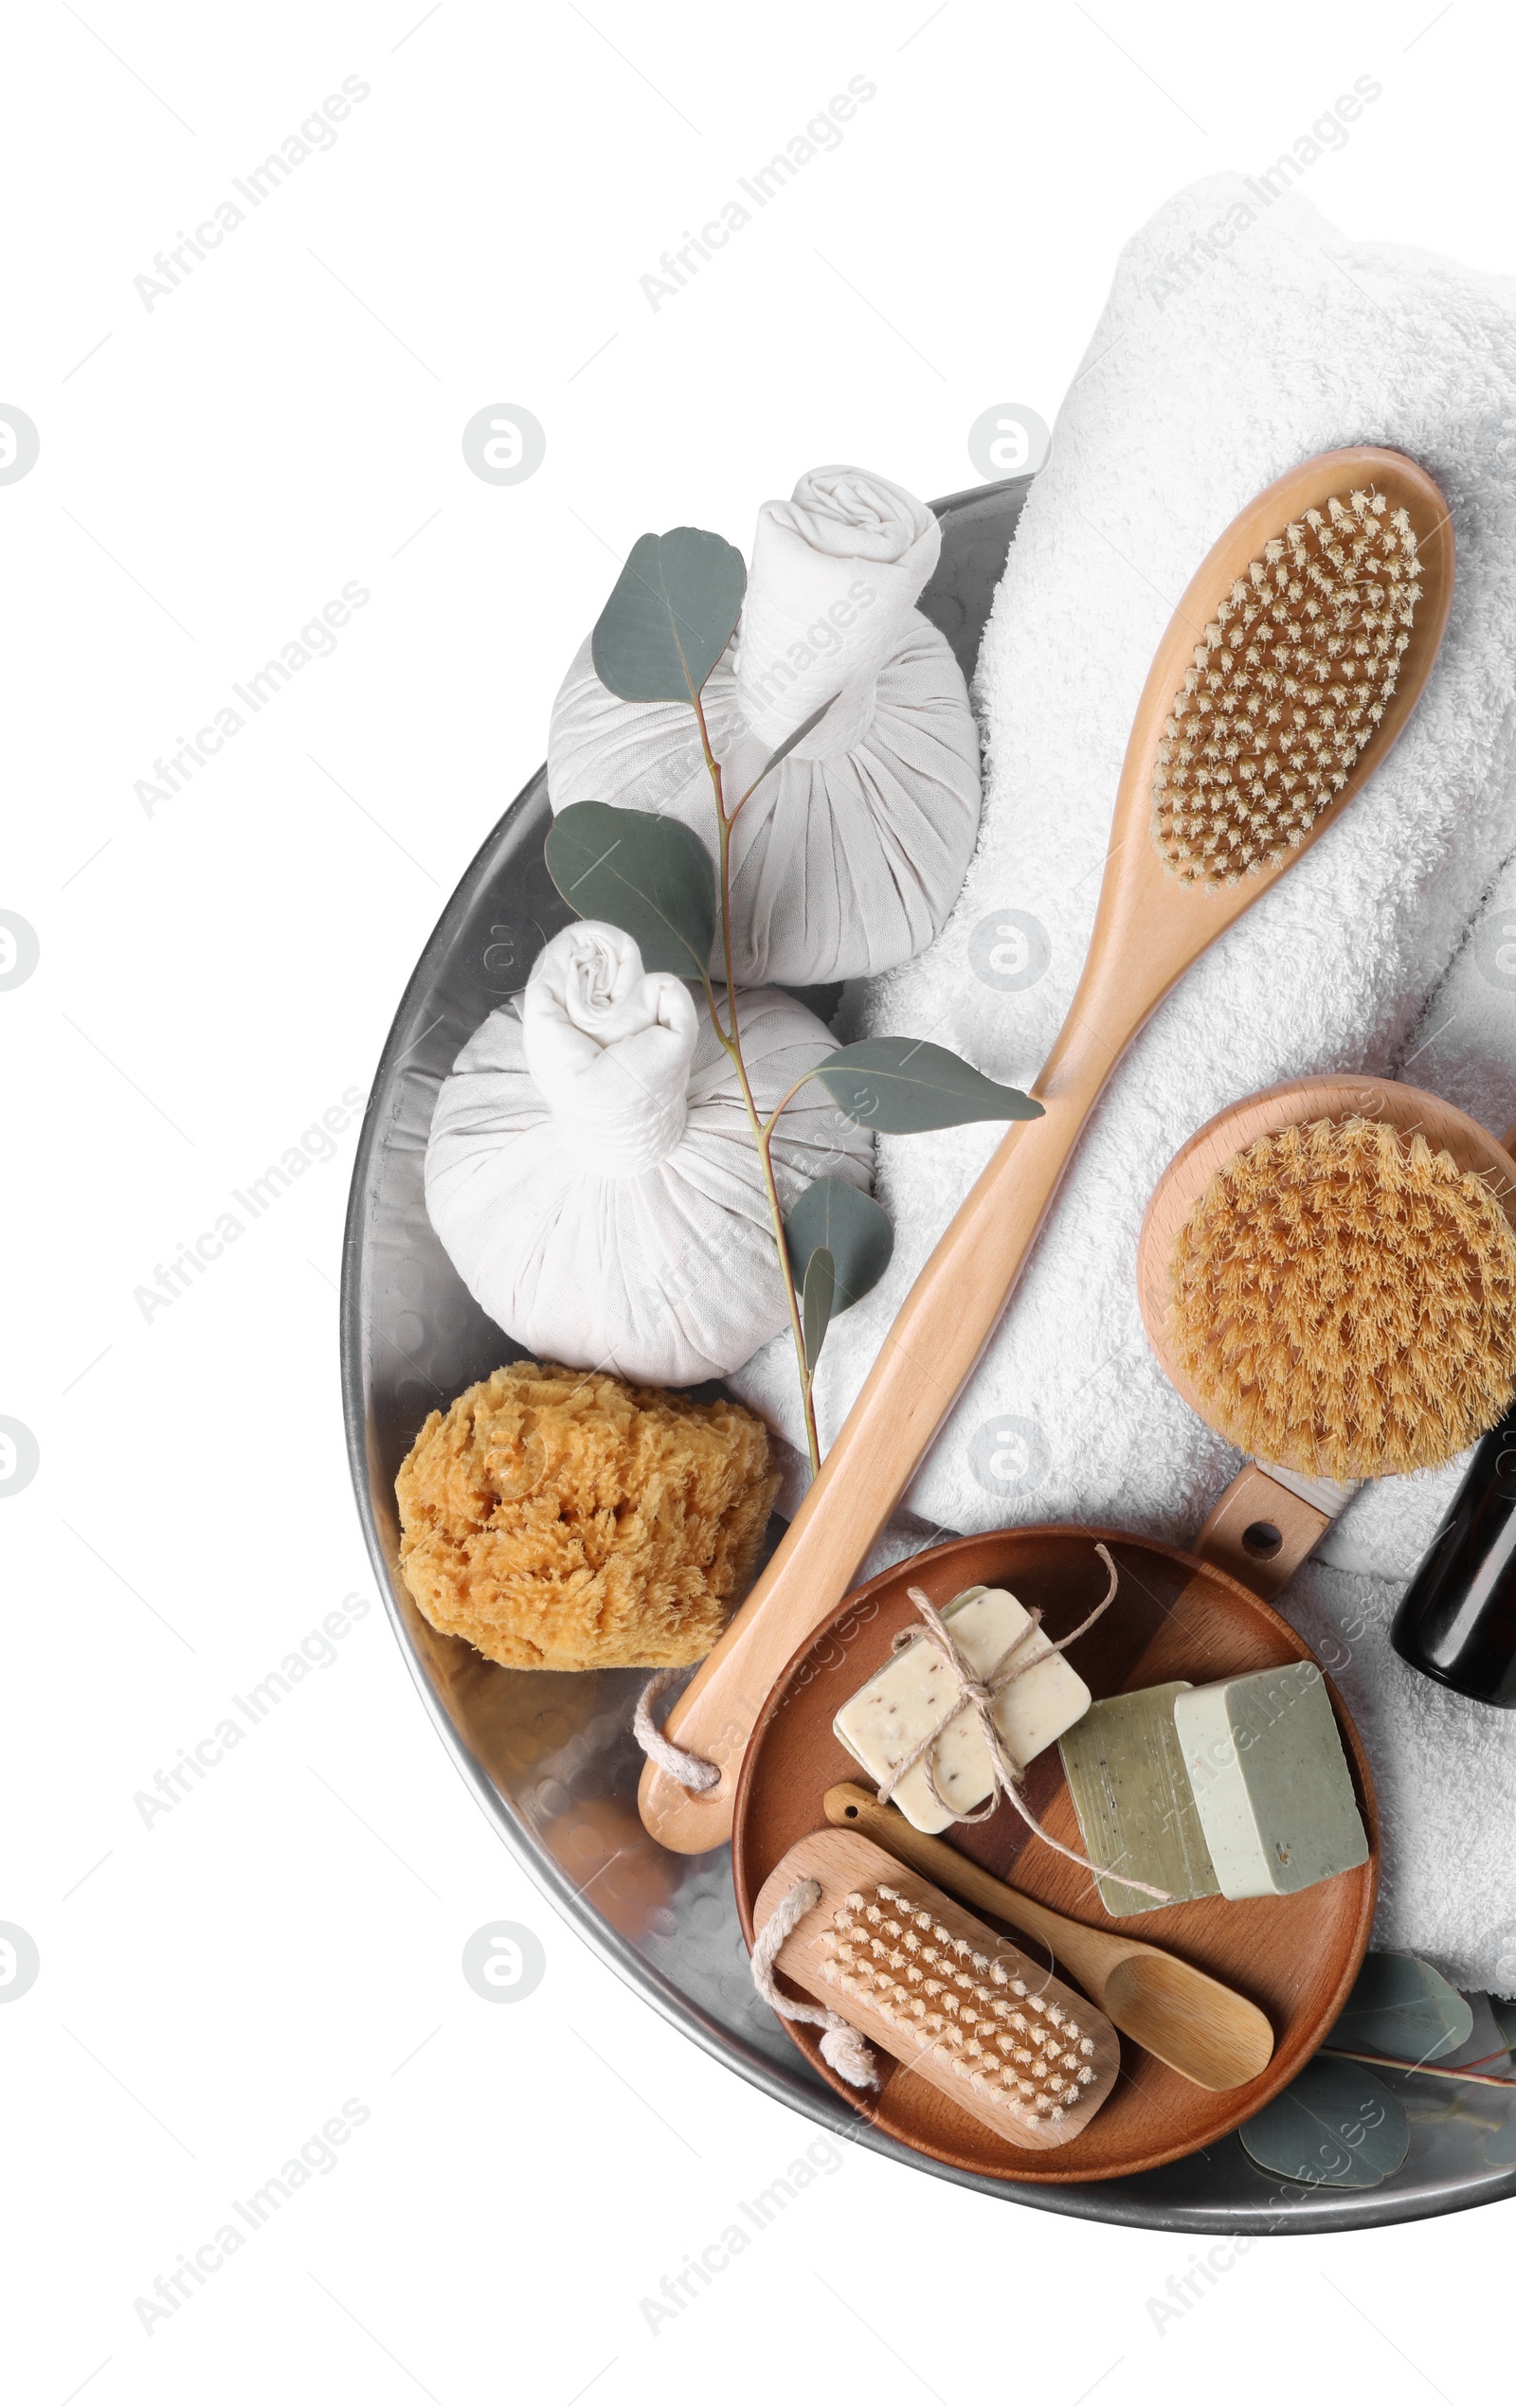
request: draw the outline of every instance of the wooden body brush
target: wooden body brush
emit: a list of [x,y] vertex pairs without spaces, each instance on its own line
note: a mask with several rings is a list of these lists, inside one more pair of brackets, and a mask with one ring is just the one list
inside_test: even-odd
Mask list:
[[1381,763],[1417,701],[1438,649],[1452,597],[1454,544],[1444,500],[1431,477],[1402,454],[1360,446],[1319,457],[1275,481],[1226,530],[1187,586],[1147,675],[1126,755],[1092,944],[1073,1006],[1034,1088],[1045,1116],[1013,1125],[912,1286],[849,1416],[767,1570],[670,1716],[667,1736],[719,1769],[719,1781],[696,1793],[650,1762],[639,1790],[643,1822],[660,1842],[687,1853],[718,1846],[730,1836],[736,1776],[751,1727],[775,1676],[841,1596],[972,1372],[1022,1269],[1084,1124],[1123,1051],[1182,972],[1318,838]]
[[1148,1339],[1168,1377],[1202,1421],[1254,1456],[1212,1510],[1195,1548],[1267,1597],[1279,1592],[1363,1480],[1435,1466],[1465,1449],[1507,1409],[1516,1378],[1516,1128],[1499,1143],[1473,1119],[1432,1094],[1394,1081],[1335,1077],[1288,1082],[1230,1105],[1194,1135],[1169,1164],[1149,1202],[1138,1246],[1138,1298]]
[[849,1829],[823,1829],[797,1842],[771,1874],[755,1902],[753,1921],[759,1931],[797,1882],[814,1881],[820,1894],[775,1956],[779,1972],[829,2004],[893,2060],[896,2074],[915,2076],[1013,2146],[1036,2152],[1057,2147],[1075,2137],[1109,2096],[1120,2067],[1119,2040],[1101,2011],[866,1836]]
[[1079,1922],[1016,1890],[943,1840],[915,1830],[893,1806],[880,1806],[872,1790],[846,1782],[827,1789],[824,1803],[829,1824],[859,1831],[938,1884],[1043,1944],[1115,2025],[1191,2082],[1211,2091],[1225,2091],[1252,2081],[1266,2070],[1273,2052],[1273,2034],[1267,2019],[1252,2002],[1185,1960],[1125,1931],[1114,1932]]

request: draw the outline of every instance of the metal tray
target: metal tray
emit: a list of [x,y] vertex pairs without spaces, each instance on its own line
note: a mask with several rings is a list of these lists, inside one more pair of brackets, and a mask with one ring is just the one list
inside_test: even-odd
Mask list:
[[[641,1674],[557,1675],[509,1671],[429,1628],[399,1578],[394,1475],[425,1414],[520,1352],[476,1306],[430,1230],[423,1200],[423,1159],[438,1087],[466,1038],[494,1007],[523,986],[541,943],[571,918],[543,866],[543,839],[550,818],[544,769],[511,804],[459,883],[409,981],[376,1073],[358,1149],[344,1243],[341,1340],[345,1425],[359,1517],[397,1636],[443,1742],[518,1860],[609,1965],[695,2041],[746,2078],[837,2134],[939,2177],[1049,2212],[1149,2227],[1209,2233],[1342,2230],[1450,2212],[1516,2193],[1516,2165],[1491,2163],[1486,2149],[1511,2147],[1504,2095],[1410,2076],[1400,2084],[1414,2136],[1407,2163],[1375,2191],[1299,2193],[1254,2169],[1235,2137],[1170,2166],[1122,2182],[1051,2189],[991,2182],[933,2165],[875,2132],[824,2086],[751,1990],[731,1883],[729,1849],[689,1859],[660,1851],[643,1835],[633,1803],[641,1761],[629,1728]],[[945,532],[941,562],[922,602],[969,674],[1029,478],[979,487],[934,504]]]

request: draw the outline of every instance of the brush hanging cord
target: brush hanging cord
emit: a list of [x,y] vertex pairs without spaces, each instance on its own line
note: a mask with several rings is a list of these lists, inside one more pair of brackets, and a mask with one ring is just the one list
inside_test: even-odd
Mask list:
[[634,1711],[633,1734],[644,1754],[688,1789],[702,1795],[719,1784],[720,1767],[683,1749],[668,1738],[652,1719],[653,1709],[684,1667],[667,1667],[653,1675],[639,1695]]
[[785,2021],[821,2025],[823,2031],[820,2045],[822,2057],[843,2079],[858,2089],[877,2085],[875,2059],[864,2037],[838,2013],[787,1998],[779,1989],[772,1971],[777,1956],[804,1915],[819,1903],[822,1894],[821,1884],[812,1878],[797,1882],[782,1898],[756,1937],[749,1966],[754,1988],[770,2009]]

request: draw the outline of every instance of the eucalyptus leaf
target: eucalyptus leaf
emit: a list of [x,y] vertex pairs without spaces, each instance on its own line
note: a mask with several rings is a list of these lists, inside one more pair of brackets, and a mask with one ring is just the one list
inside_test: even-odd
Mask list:
[[843,1047],[823,1061],[817,1072],[847,1117],[863,1125],[889,1134],[923,1132],[984,1120],[1024,1121],[1042,1116],[1044,1105],[1017,1089],[995,1083],[948,1050],[924,1040],[892,1036],[868,1039]]
[[1456,2070],[1466,2067],[1477,2069],[1480,2073],[1504,2076],[1511,2071],[1504,2057],[1508,2054],[1509,2043],[1491,2009],[1491,2003],[1487,1993],[1471,1991],[1463,1994],[1471,2012],[1471,2030],[1468,2039],[1440,2062],[1443,2070]]
[[1516,2116],[1504,2126],[1489,2134],[1485,2145],[1486,2161],[1492,2165],[1505,2166],[1516,2165]]
[[741,612],[746,584],[743,555],[717,534],[680,526],[660,535],[649,532],[637,539],[596,624],[591,638],[593,666],[603,684],[623,699],[694,702],[729,642]]
[[785,760],[804,738],[815,729],[839,697],[839,693],[830,697],[805,719],[767,760],[741,799],[744,802],[768,774]]
[[817,1249],[826,1249],[833,1264],[835,1280],[834,1312],[844,1312],[870,1291],[889,1266],[895,1236],[888,1214],[875,1199],[841,1178],[826,1177],[817,1180],[803,1192],[785,1219],[785,1235],[793,1277],[803,1281]]
[[1516,2056],[1516,2000],[1490,1995],[1488,2002],[1498,2031],[1511,2052]]
[[632,937],[640,947],[645,971],[670,972],[685,979],[705,975],[714,936],[716,912],[714,876],[712,860],[695,833],[676,820],[591,800],[567,806],[555,818],[545,841],[545,862],[558,890],[580,916],[605,921]]
[[1368,2188],[1381,2182],[1402,2163],[1409,2149],[1409,2126],[1402,2105],[1368,2069],[1348,2059],[1316,2057],[1280,2095],[1237,2129],[1248,2156],[1263,2170],[1294,2182],[1338,2189]]
[[835,1270],[832,1253],[821,1246],[812,1252],[806,1265],[802,1294],[802,1326],[807,1367],[814,1373],[834,1308]]
[[1366,1956],[1346,2004],[1324,2044],[1328,2047],[1360,2049],[1417,2063],[1456,2056],[1470,2038],[1474,2021],[1470,2004],[1431,1966],[1414,1956],[1376,1951]]

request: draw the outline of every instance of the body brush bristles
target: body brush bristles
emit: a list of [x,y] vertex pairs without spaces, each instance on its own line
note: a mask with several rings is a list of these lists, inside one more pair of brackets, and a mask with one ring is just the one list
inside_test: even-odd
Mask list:
[[1342,792],[1393,694],[1420,591],[1416,534],[1405,508],[1391,510],[1380,493],[1357,490],[1309,510],[1267,544],[1219,604],[1172,705],[1158,749],[1152,789],[1154,840],[1167,866],[1186,882],[1224,885],[1286,856]]
[[1357,1118],[1288,1126],[1236,1153],[1212,1178],[1177,1233],[1170,1263],[1170,1348],[1203,1416],[1224,1438],[1265,1463],[1338,1481],[1427,1468],[1458,1453],[1499,1419],[1516,1390],[1516,1237],[1492,1177],[1459,1169],[1449,1153],[1384,1123]]

